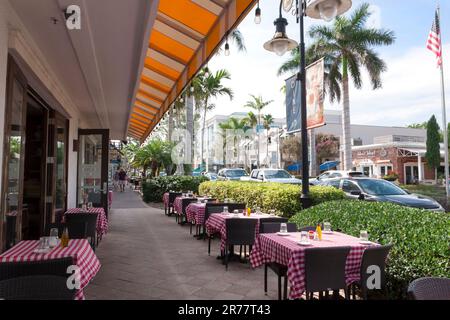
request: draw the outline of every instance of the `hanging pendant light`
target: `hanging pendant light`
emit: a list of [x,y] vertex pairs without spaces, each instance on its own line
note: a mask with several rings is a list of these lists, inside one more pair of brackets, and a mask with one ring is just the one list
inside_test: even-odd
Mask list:
[[329,22],[333,20],[337,16],[341,15],[350,9],[352,5],[352,0],[308,0],[306,7],[306,16],[317,19],[322,19]]
[[255,16],[254,20],[255,24],[260,24],[261,22],[261,10],[259,6],[259,1],[258,1],[256,10],[255,11]]
[[297,42],[289,38],[286,33],[286,27],[288,23],[286,19],[282,17],[282,8],[283,2],[280,0],[279,17],[274,22],[275,27],[276,25],[276,30],[275,34],[272,39],[266,42],[263,47],[267,50],[275,53],[280,56],[284,55],[288,51],[292,50],[298,46]]
[[228,37],[227,35],[225,46],[225,56],[229,56],[230,54],[230,47],[228,41]]

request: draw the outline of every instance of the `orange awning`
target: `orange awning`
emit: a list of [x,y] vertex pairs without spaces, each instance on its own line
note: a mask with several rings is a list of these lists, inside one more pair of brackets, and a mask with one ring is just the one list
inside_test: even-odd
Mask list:
[[160,0],[157,15],[151,33],[143,70],[140,78],[139,89],[134,100],[134,104],[131,108],[128,131],[128,135],[138,139],[143,142],[162,118],[172,104],[200,69],[216,51],[229,31],[237,26],[256,2],[256,0]]

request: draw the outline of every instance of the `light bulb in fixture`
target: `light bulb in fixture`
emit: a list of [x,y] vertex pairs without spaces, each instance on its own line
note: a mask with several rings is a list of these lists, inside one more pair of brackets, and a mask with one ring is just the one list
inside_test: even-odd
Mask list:
[[255,16],[254,20],[255,24],[260,24],[261,22],[261,10],[259,6],[259,2],[258,1],[257,7],[255,11]]
[[230,47],[228,43],[229,42],[226,42],[225,47],[225,56],[229,56],[230,54]]
[[338,11],[338,8],[339,4],[337,0],[327,0],[329,1],[324,1],[318,4],[317,7],[318,10],[322,19],[328,22],[332,21],[337,15]]

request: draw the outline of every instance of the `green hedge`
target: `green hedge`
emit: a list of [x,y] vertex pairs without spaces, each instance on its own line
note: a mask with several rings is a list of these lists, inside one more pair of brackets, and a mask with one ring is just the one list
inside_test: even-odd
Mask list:
[[146,202],[161,202],[163,197],[164,193],[171,190],[178,192],[187,191],[192,191],[198,194],[199,185],[203,182],[209,180],[203,176],[194,177],[190,176],[167,176],[165,177],[159,177],[148,180],[142,184],[143,200]]
[[326,221],[331,222],[332,228],[342,230],[342,232],[358,237],[361,230],[368,230],[370,240],[383,244],[393,244],[394,246],[391,252],[387,268],[388,288],[392,298],[405,298],[408,284],[414,279],[425,276],[450,277],[450,257],[449,250],[450,218],[449,214],[433,212],[401,206],[389,203],[371,202],[352,200],[342,200],[323,203],[309,209],[301,211],[290,219],[299,226],[307,226]]
[[[232,199],[234,201],[247,204],[251,209],[257,206],[265,210],[275,209],[279,215],[289,217],[301,209],[300,199],[301,187],[297,185],[274,183],[239,182],[229,181],[210,181],[201,184],[199,190],[200,194],[207,194],[222,201],[226,198]],[[312,186],[310,189],[310,195],[314,205],[324,201],[335,200],[344,198],[344,193],[341,191],[332,187]]]

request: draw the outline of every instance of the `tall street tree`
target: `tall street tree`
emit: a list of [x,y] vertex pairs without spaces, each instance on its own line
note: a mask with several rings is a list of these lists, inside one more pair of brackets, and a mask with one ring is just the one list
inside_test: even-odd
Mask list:
[[[324,57],[325,67],[325,90],[331,102],[338,101],[343,97],[342,113],[342,128],[344,156],[343,160],[344,170],[352,169],[351,137],[350,124],[350,100],[349,83],[350,79],[358,90],[363,87],[362,73],[363,69],[367,70],[373,90],[382,88],[381,74],[387,70],[386,64],[374,49],[379,46],[390,45],[396,40],[393,31],[368,27],[366,23],[371,16],[370,5],[365,2],[355,10],[350,17],[340,16],[335,19],[332,25],[321,25],[310,27],[309,36],[313,39],[313,43],[307,50],[305,59],[310,63]],[[285,72],[297,66],[298,71],[299,54],[294,51],[290,60],[281,67],[279,72]]]
[[438,124],[434,115],[433,115],[428,122],[427,127],[427,132],[426,153],[425,158],[427,162],[428,167],[435,170],[435,178],[437,182],[437,170],[440,166],[441,159],[440,154],[440,128]]
[[[257,113],[257,123],[258,127],[260,127],[262,123],[262,110],[274,101],[272,100],[268,101],[264,101],[262,97],[263,96],[260,96],[250,95],[252,99],[248,101],[247,102],[244,107],[250,108],[256,111]],[[258,142],[257,151],[257,166],[259,169],[260,165],[260,135],[257,129]]]

